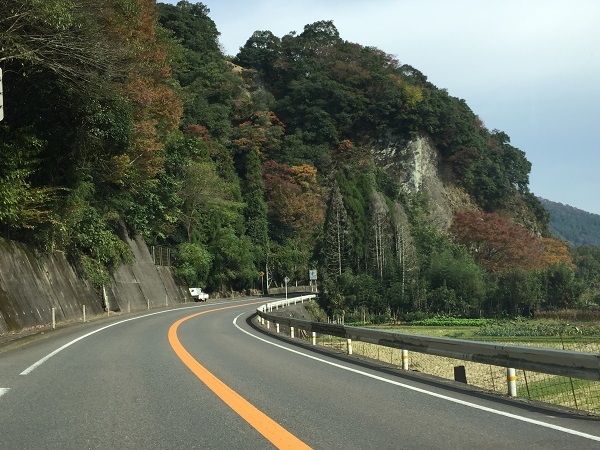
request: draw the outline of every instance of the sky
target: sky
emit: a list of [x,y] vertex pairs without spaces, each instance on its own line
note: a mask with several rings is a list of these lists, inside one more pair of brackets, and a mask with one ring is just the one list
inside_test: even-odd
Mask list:
[[[291,31],[302,32],[304,26],[321,20],[332,20],[342,39],[363,45],[376,47],[419,70],[437,87],[447,89],[450,95],[464,99],[489,130],[499,129],[510,136],[512,145],[524,151],[532,165],[529,188],[535,195],[600,215],[600,25],[600,0],[259,0],[203,0],[220,33],[220,42],[226,55],[235,55],[255,30],[268,30],[280,38]],[[175,5],[178,0],[162,0]]]

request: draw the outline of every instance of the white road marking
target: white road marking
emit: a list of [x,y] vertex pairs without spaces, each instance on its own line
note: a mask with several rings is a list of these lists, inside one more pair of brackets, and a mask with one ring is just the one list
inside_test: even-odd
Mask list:
[[5,394],[9,391],[9,388],[0,388],[0,397]]
[[233,323],[236,328],[246,334],[265,343],[302,356],[317,361],[351,372],[407,389],[472,408],[498,415],[533,424],[596,441],[600,442],[600,436],[592,435],[575,430],[540,421],[521,416],[472,403],[412,386],[353,368],[344,366],[330,361],[289,348],[262,338],[242,329],[237,323],[237,319],[245,313],[242,313],[234,318]]
[[27,375],[51,358],[62,351],[81,340],[106,329],[123,323],[159,314],[188,309],[218,305],[226,303],[233,303],[242,302],[248,300],[238,300],[240,301],[221,302],[177,308],[155,312],[132,318],[122,320],[108,325],[81,336],[71,341],[50,353],[36,362],[20,373],[20,375]]

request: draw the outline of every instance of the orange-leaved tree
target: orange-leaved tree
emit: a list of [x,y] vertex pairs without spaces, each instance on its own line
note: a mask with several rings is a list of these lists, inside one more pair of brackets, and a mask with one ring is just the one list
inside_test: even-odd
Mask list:
[[314,167],[306,164],[292,167],[272,161],[266,161],[263,166],[263,170],[269,213],[274,220],[294,230],[295,234],[304,239],[308,238],[323,221],[324,215],[324,206],[316,176],[317,171]]
[[237,151],[242,152],[254,151],[263,158],[270,153],[276,152],[280,147],[282,138],[284,131],[284,125],[272,111],[257,111],[247,120],[238,125],[234,130],[233,135],[233,143]]
[[558,265],[564,265],[570,269],[574,269],[573,259],[569,251],[567,242],[561,241],[551,238],[542,238],[542,244],[544,249],[543,260],[544,266],[547,267]]
[[129,0],[121,3],[117,2],[112,15],[106,18],[106,30],[111,33],[114,45],[122,48],[122,78],[119,84],[123,94],[130,104],[133,121],[131,143],[126,152],[115,157],[125,169],[124,178],[135,184],[151,179],[163,170],[163,160],[157,153],[163,146],[167,134],[177,128],[183,112],[183,104],[176,91],[172,88],[171,71],[169,64],[169,50],[174,44],[160,28],[157,22],[156,2],[152,0]]
[[468,211],[455,214],[450,229],[456,241],[464,245],[476,261],[489,270],[495,272],[503,272],[512,268],[529,269],[540,268],[544,266],[544,255],[542,241],[536,235],[522,227],[514,224],[496,213],[483,213],[475,211]]

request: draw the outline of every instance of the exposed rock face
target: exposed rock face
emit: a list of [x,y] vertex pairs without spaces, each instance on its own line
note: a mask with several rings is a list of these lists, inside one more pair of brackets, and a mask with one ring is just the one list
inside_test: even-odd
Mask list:
[[455,212],[467,209],[476,209],[469,196],[463,189],[448,181],[448,177],[444,175],[444,170],[439,152],[431,140],[425,137],[418,137],[408,142],[389,135],[375,146],[375,159],[378,165],[386,169],[400,185],[403,191],[410,194],[421,192],[425,193],[430,201],[430,210],[431,220],[442,229],[447,229]]

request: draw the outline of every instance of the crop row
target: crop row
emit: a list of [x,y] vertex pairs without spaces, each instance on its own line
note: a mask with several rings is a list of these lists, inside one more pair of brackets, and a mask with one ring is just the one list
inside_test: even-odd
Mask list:
[[463,318],[441,317],[434,317],[410,322],[410,325],[419,326],[468,326],[481,327],[485,326],[490,325],[496,321],[494,319],[476,318]]
[[487,326],[480,329],[475,334],[481,336],[506,337],[548,337],[571,336],[600,336],[600,327],[589,326],[557,325],[514,325],[497,325]]

